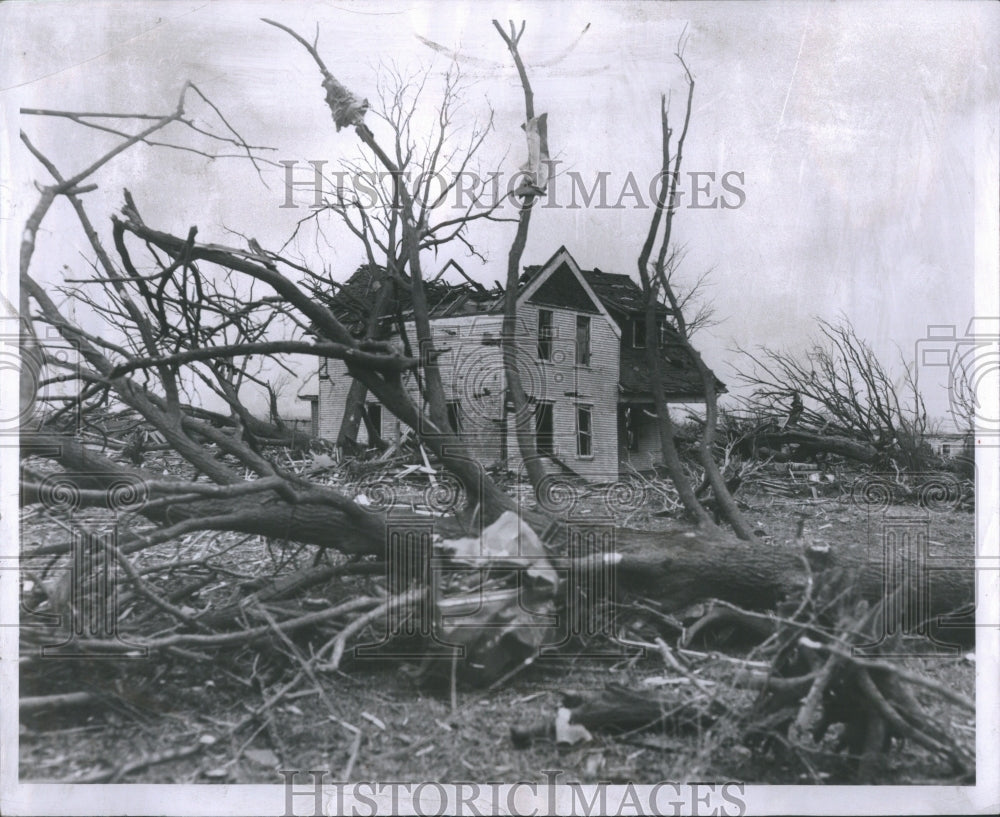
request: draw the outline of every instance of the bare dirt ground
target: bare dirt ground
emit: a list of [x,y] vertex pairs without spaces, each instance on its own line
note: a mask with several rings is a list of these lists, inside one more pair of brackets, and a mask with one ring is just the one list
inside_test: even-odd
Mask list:
[[[673,674],[656,653],[597,660],[565,656],[538,661],[494,690],[464,688],[418,676],[419,661],[347,661],[337,672],[321,673],[270,707],[260,708],[298,669],[284,651],[259,644],[235,651],[199,657],[163,654],[142,658],[90,661],[29,656],[21,668],[21,697],[86,692],[95,696],[87,705],[22,713],[20,736],[21,780],[74,782],[95,781],[163,783],[280,783],[279,769],[328,769],[332,780],[531,780],[543,782],[542,769],[562,769],[561,782],[730,780],[753,783],[851,783],[857,771],[842,753],[817,754],[805,762],[778,746],[749,745],[738,721],[728,718],[684,734],[650,731],[616,734],[595,731],[592,741],[565,747],[546,737],[516,749],[510,729],[552,720],[566,690],[598,690],[610,683],[684,698],[692,693],[691,680]],[[776,543],[795,541],[801,521],[803,540],[834,549],[861,549],[878,559],[877,519],[841,496],[789,498],[751,489],[742,493],[751,519]],[[310,564],[316,553],[311,547],[296,551],[256,537],[199,533],[160,547],[171,559],[182,560],[209,549],[227,551],[228,578],[204,589],[201,599],[228,599],[244,579]],[[756,693],[739,685],[733,657],[752,657],[753,644],[700,644],[694,674],[730,704],[749,707]],[[894,744],[875,782],[890,784],[949,782],[948,770],[918,746]],[[905,665],[973,698],[975,666],[971,647],[966,645],[952,655],[905,659]],[[952,544],[973,551],[974,514],[965,509],[934,514],[930,526],[931,544]],[[922,689],[915,694],[943,730],[974,747],[975,718]],[[55,519],[28,511],[21,536],[25,544],[45,542],[67,534]],[[626,605],[617,611],[621,632],[642,641],[654,636],[640,606]],[[633,509],[622,523],[651,529],[676,523],[659,515],[654,497],[648,509]],[[352,578],[322,588],[322,604],[353,594],[367,579]],[[306,631],[293,638],[304,655],[315,647]],[[883,512],[904,515],[914,510],[899,504]],[[31,576],[38,578],[41,565],[31,564]]]

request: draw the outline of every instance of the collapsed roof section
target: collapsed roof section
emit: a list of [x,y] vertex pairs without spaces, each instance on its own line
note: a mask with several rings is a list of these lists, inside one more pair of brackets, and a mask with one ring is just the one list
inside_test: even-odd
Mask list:
[[[505,290],[498,280],[488,289],[468,276],[457,262],[450,260],[435,278],[424,282],[430,318],[437,318],[479,314],[497,314],[503,311]],[[644,309],[643,293],[628,275],[607,273],[597,269],[589,270],[576,268],[589,286],[590,292],[578,297],[579,303],[559,304],[587,312],[598,312],[602,306],[620,323],[622,319]],[[367,264],[358,268],[348,281],[339,286],[327,304],[339,319],[353,331],[362,334],[381,284],[387,278],[384,267]],[[563,293],[559,300],[565,300],[571,277],[570,264],[559,263],[553,271],[553,262],[560,261],[562,255],[575,266],[565,248],[561,247],[546,264],[526,266],[518,284],[519,293],[526,291],[545,273],[547,278],[540,288]],[[385,312],[394,318],[398,312],[405,322],[413,317],[412,300],[408,283],[397,280]],[[666,315],[670,311],[660,304],[657,310]],[[535,291],[544,302],[546,293]]]
[[[430,319],[499,312],[503,310],[504,292],[498,281],[490,291],[466,276],[462,270],[463,281],[453,284],[439,276],[423,283]],[[342,323],[358,338],[364,335],[380,289],[389,278],[384,268],[371,265],[363,265],[337,290],[327,304]],[[388,295],[380,322],[384,331],[390,332],[396,320],[409,321],[414,317],[410,284],[397,279],[389,282],[393,291]],[[456,263],[450,262],[446,269],[461,269]]]

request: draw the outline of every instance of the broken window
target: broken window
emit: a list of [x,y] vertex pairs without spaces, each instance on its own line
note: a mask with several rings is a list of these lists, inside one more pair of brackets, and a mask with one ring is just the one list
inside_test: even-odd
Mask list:
[[452,431],[457,435],[461,435],[462,431],[461,408],[460,401],[450,401],[446,404],[448,421]]
[[545,361],[551,360],[552,348],[552,342],[553,314],[551,310],[540,309],[538,312],[538,359]]
[[589,457],[593,455],[592,436],[592,407],[581,405],[577,407],[577,453],[579,457]]
[[576,365],[589,366],[591,361],[590,316],[578,315],[576,321]]
[[555,454],[554,443],[553,407],[552,402],[542,401],[536,405],[535,414],[536,449],[539,454]]

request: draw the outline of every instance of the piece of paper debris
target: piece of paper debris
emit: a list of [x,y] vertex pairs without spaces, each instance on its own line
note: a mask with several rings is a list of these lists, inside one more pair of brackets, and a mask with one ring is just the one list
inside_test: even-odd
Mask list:
[[578,724],[573,724],[570,722],[571,712],[567,707],[560,707],[557,712],[555,724],[556,743],[573,745],[580,742],[592,740],[592,736],[586,728]]

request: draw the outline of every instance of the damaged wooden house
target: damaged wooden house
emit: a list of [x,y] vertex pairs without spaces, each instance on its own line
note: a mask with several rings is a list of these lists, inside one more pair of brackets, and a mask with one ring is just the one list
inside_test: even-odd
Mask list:
[[[660,307],[658,338],[646,337],[642,291],[628,275],[582,269],[563,246],[545,264],[526,267],[519,283],[517,349],[520,376],[532,410],[537,451],[556,470],[568,471],[590,481],[614,481],[625,464],[644,472],[661,461],[646,354],[649,342],[658,344],[668,402],[703,402],[700,378],[690,358],[679,343],[666,307]],[[513,407],[507,395],[500,343],[504,294],[499,282],[491,290],[469,279],[456,262],[449,262],[434,280],[425,283],[435,349],[447,350],[438,359],[447,398],[449,422],[466,440],[471,454],[486,466],[506,461],[510,470],[518,470],[520,458],[514,434]],[[381,271],[364,265],[331,297],[330,306],[360,338],[369,326],[377,326],[375,336],[402,343],[404,333],[414,354],[416,344],[411,299],[399,286],[374,320],[372,313],[382,278]],[[339,436],[352,381],[342,360],[325,360],[320,363],[316,392],[299,396],[311,402],[316,435],[334,442]],[[397,441],[406,428],[369,395],[362,403],[354,427],[360,444]],[[409,387],[418,394],[417,376],[411,373]]]

